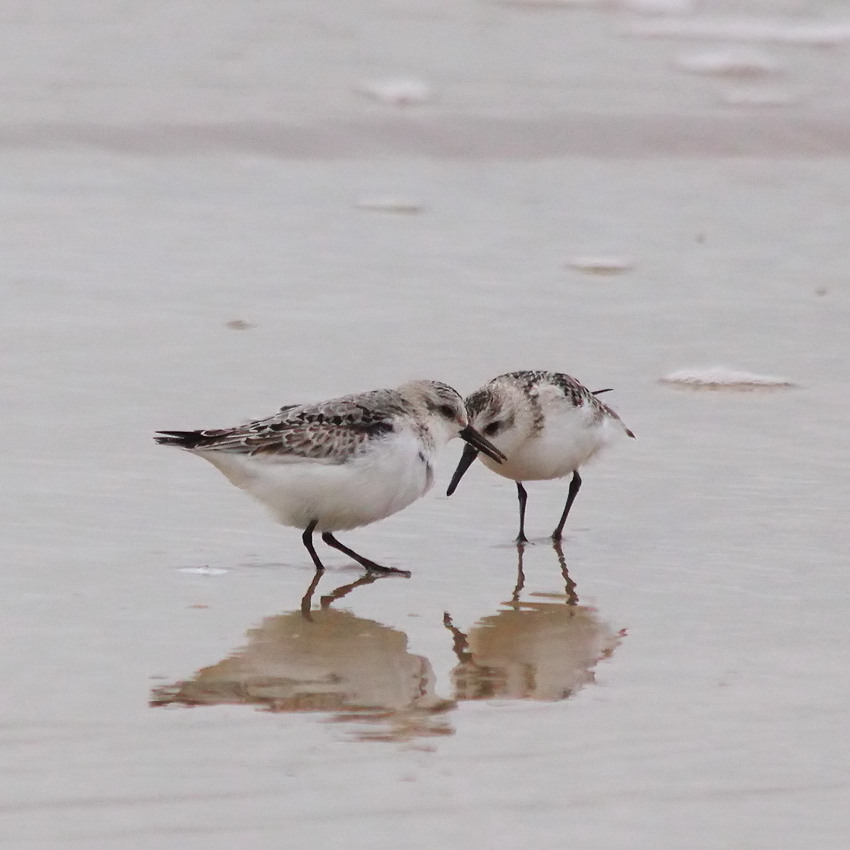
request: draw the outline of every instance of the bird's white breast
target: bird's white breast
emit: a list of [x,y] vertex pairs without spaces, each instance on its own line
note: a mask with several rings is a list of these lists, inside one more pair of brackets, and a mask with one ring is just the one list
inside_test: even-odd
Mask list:
[[597,420],[595,412],[590,406],[552,405],[546,410],[542,430],[524,434],[508,431],[493,438],[494,444],[507,455],[507,461],[498,465],[482,454],[480,458],[489,469],[507,478],[518,481],[554,479],[568,475],[591,458],[606,445],[620,425],[607,417]]
[[368,442],[344,463],[288,457],[277,459],[270,453],[253,455],[221,452],[196,452],[215,465],[233,483],[267,506],[282,524],[303,529],[315,520],[317,531],[346,530],[377,521],[403,509],[426,493],[432,483],[431,452],[412,430],[404,429]]

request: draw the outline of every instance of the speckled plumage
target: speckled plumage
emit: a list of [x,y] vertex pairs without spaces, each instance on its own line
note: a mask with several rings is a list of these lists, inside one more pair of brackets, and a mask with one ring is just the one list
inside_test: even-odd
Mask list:
[[[499,404],[498,386],[511,385],[522,391],[527,398],[532,415],[532,431],[536,434],[542,431],[545,423],[546,415],[540,396],[542,387],[547,386],[557,388],[561,393],[563,402],[575,408],[586,407],[591,414],[593,422],[599,423],[606,417],[622,422],[617,413],[598,398],[595,394],[573,377],[567,374],[540,370],[526,370],[502,374],[495,378],[483,387],[467,396],[465,402],[471,421],[480,419],[486,415],[488,407],[495,413],[495,405]],[[505,416],[512,426],[515,420],[515,415],[509,408],[504,410]],[[634,435],[624,426],[623,427],[630,437]]]
[[433,459],[438,449],[456,435],[476,444],[496,459],[502,455],[470,428],[463,400],[452,387],[437,381],[413,381],[394,389],[381,389],[310,404],[284,406],[272,416],[227,429],[159,432],[155,439],[161,444],[178,446],[209,461],[233,483],[269,507],[280,523],[304,529],[303,540],[318,570],[323,568],[310,542],[313,531],[322,532],[324,541],[352,556],[369,569],[386,569],[340,545],[331,534],[335,530],[355,528],[382,519],[404,508],[426,493],[433,483]]
[[[522,481],[558,478],[572,474],[570,493],[561,521],[552,536],[560,539],[565,520],[581,484],[578,468],[604,447],[612,436],[618,432],[634,437],[615,411],[577,380],[567,374],[538,370],[527,370],[502,374],[466,397],[466,404],[470,422],[508,456],[506,462],[496,467],[483,457],[482,462],[495,472],[516,482],[520,504],[520,530],[517,540],[525,541],[524,518],[526,495]],[[467,448],[448,489],[451,494],[476,455],[474,449]]]
[[264,454],[282,462],[288,459],[334,463],[344,463],[352,460],[358,450],[368,446],[370,441],[379,438],[395,429],[397,419],[408,414],[398,390],[382,389],[317,403],[285,406],[272,416],[231,428],[186,432],[160,432],[166,435],[179,436],[182,441],[175,443],[167,439],[159,442],[174,444],[197,452],[212,451],[254,455]]

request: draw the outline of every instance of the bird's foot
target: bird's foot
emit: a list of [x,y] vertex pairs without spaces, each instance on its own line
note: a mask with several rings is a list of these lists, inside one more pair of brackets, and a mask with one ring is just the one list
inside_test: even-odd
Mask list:
[[368,565],[363,565],[369,573],[378,573],[382,575],[398,575],[402,577],[409,578],[411,577],[411,571],[388,567],[373,562]]

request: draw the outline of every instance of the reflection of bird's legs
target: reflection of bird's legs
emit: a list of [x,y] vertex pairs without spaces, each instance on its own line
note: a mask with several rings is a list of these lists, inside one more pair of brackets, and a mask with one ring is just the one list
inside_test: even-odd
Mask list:
[[381,573],[369,572],[364,575],[355,581],[339,587],[329,594],[322,596],[320,602],[323,609],[328,608],[333,601],[340,599],[359,586],[367,585],[372,583],[382,577]]
[[322,533],[322,540],[328,545],[341,551],[363,566],[369,571],[398,574],[406,577],[410,577],[410,572],[408,571],[383,566],[373,561],[358,554],[337,540],[330,531],[326,531]]
[[444,612],[443,622],[445,627],[453,634],[453,650],[459,662],[462,663],[471,661],[473,656],[469,648],[467,636],[454,626],[449,612]]
[[[332,602],[343,597],[356,588],[360,586],[371,584],[384,575],[380,573],[369,572],[355,581],[341,586],[328,594],[321,596],[320,604],[323,609],[328,608]],[[323,573],[317,571],[302,599],[300,610],[305,619],[312,620],[311,612],[313,595]]]
[[565,589],[568,605],[578,605],[579,599],[576,590],[576,584],[569,575],[565,557],[559,539],[553,542],[553,547],[556,553],[565,583]]
[[563,513],[557,526],[552,535],[552,539],[557,541],[561,539],[564,526],[573,503],[578,493],[582,483],[578,470],[575,470],[569,486],[568,496]]
[[525,578],[523,564],[524,549],[525,547],[523,543],[517,543],[517,555],[518,559],[517,566],[517,579],[515,587],[512,594],[511,601],[514,606],[518,605],[519,601],[519,596],[525,584]]
[[300,608],[302,616],[308,620],[312,619],[310,612],[312,603],[312,596],[322,576],[323,571],[316,570],[309,586],[302,599]]

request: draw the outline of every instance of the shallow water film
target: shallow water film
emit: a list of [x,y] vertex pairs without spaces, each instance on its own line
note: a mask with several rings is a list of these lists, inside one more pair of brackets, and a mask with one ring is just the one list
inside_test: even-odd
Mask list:
[[[80,2],[11,3],[0,14],[6,83],[0,92],[1,375],[0,546],[3,556],[0,842],[19,848],[482,848],[825,850],[847,846],[850,829],[847,512],[850,501],[850,305],[847,210],[850,205],[850,12],[836,0],[603,0],[596,2],[282,2]],[[339,538],[409,577],[368,575],[342,553],[324,549],[328,571],[317,576],[297,531],[277,524],[205,462],[152,442],[155,429],[225,427],[294,404],[431,377],[467,393],[500,373],[522,369],[563,370],[597,390],[635,433],[588,464],[560,546],[548,539],[564,505],[569,481],[528,482],[527,546],[517,548],[517,489],[476,462],[450,500],[444,495],[462,445],[452,441],[437,464],[433,491],[401,513]]]

